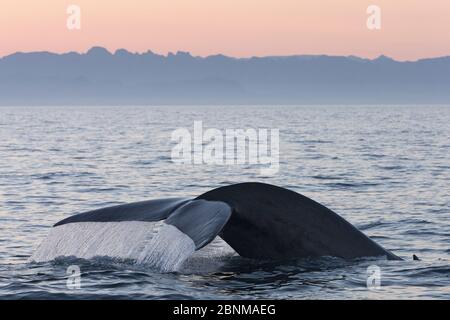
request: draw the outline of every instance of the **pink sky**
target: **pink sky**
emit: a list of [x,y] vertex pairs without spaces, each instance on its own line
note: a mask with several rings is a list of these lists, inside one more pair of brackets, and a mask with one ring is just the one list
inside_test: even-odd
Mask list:
[[[372,58],[384,54],[400,60],[414,60],[419,58],[450,55],[450,0],[444,0],[269,0],[94,0],[2,0],[0,4],[0,57],[18,51],[84,52],[89,48],[96,45],[103,46],[112,51],[122,47],[137,53],[149,50],[162,54],[179,51],[189,51],[193,54],[202,56],[220,53],[233,56],[250,56],[306,54],[355,55]],[[382,30],[372,32],[366,28],[367,7],[374,4],[382,9]],[[66,9],[71,3],[81,7],[81,30],[69,31],[66,27]]]

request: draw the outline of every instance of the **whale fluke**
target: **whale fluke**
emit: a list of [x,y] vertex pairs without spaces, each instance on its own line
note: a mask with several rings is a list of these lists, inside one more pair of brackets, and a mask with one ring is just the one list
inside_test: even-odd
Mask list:
[[285,259],[301,257],[309,257],[332,256],[349,259],[372,256],[385,256],[389,259],[396,260],[400,258],[382,247],[369,238],[340,216],[324,206],[296,192],[272,185],[260,183],[243,183],[218,188],[205,193],[197,198],[212,201],[223,201],[234,209],[230,219],[220,234],[221,238],[227,242],[236,252],[245,257],[260,259]]
[[[56,223],[48,237],[30,260],[45,261],[61,256],[74,256],[82,258],[88,258],[98,255],[107,255],[151,263],[156,266],[164,266],[163,270],[169,270],[171,266],[179,266],[182,260],[194,251],[202,248],[219,236],[241,256],[254,259],[287,259],[309,257],[334,256],[349,259],[364,257],[385,257],[392,260],[402,260],[372,240],[336,213],[313,200],[291,190],[263,183],[241,183],[211,190],[193,199],[182,198],[160,199],[127,204],[101,209],[75,215]],[[159,220],[162,227],[157,228],[153,227]]]
[[185,234],[189,236],[194,241],[197,251],[211,242],[219,233],[225,225],[231,216],[232,210],[226,203],[222,202],[199,200],[193,200],[174,211],[165,221],[165,223],[176,227]]
[[174,271],[195,251],[200,249],[214,240],[228,220],[232,212],[231,208],[225,203],[211,201],[182,199],[164,199],[133,203],[101,209],[75,215],[56,223],[45,240],[38,248],[29,260],[38,262],[47,261],[63,256],[72,256],[89,259],[98,256],[109,256],[114,258],[129,259],[157,268],[163,271]]
[[54,227],[70,223],[83,222],[111,222],[134,221],[145,221],[150,222],[155,221],[159,221],[168,217],[176,209],[190,201],[192,199],[184,198],[165,198],[119,205],[95,210],[74,215],[60,221],[54,225]]

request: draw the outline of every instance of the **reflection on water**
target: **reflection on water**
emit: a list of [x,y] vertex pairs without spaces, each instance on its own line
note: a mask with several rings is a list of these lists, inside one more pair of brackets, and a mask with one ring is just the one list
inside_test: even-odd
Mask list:
[[[401,298],[450,298],[449,259],[450,213],[450,107],[440,106],[329,107],[325,106],[279,107],[246,106],[174,107],[0,107],[0,273],[0,298],[171,298],[292,298],[296,299]],[[100,258],[87,261],[68,258],[49,263],[31,264],[26,262],[54,223],[71,214],[109,205],[168,196],[195,196],[215,187],[245,181],[260,181],[287,187],[321,202],[343,216],[385,247],[407,260],[403,261],[366,260],[346,261],[333,258],[278,262],[255,262],[232,255],[221,242],[187,261],[178,273],[159,274],[126,261]],[[280,172],[272,177],[261,177],[259,166],[178,166],[170,162],[171,131],[180,127],[192,128],[194,121],[203,121],[204,128],[278,128],[280,132]],[[66,268],[74,263],[80,265],[82,274],[80,291],[66,288]],[[374,264],[381,268],[381,291],[370,291],[366,289],[367,267]],[[412,254],[418,255],[423,261],[412,261]]]

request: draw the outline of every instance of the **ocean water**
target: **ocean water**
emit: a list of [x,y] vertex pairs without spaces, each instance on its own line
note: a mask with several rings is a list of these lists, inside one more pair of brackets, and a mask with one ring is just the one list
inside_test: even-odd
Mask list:
[[[108,298],[153,299],[415,299],[450,299],[450,106],[192,106],[124,107],[0,107],[0,299],[32,298],[37,299],[97,299]],[[319,201],[341,215],[386,248],[405,259],[401,261],[387,261],[380,259],[364,259],[348,261],[330,257],[277,262],[247,260],[233,254],[219,239],[187,260],[175,272],[165,272],[131,261],[100,257],[84,260],[71,257],[38,263],[29,262],[30,257],[49,232],[53,224],[72,214],[117,204],[163,197],[194,197],[215,187],[246,181],[259,181],[286,187]],[[193,130],[194,121],[203,121],[204,128],[275,128],[280,130],[280,170],[275,176],[262,175],[258,165],[177,165],[171,161],[172,131],[178,128]],[[379,266],[381,286],[377,291],[367,289],[368,266]],[[73,289],[67,285],[69,267],[74,265],[81,269],[80,289]],[[422,261],[412,261],[413,253],[420,257]]]

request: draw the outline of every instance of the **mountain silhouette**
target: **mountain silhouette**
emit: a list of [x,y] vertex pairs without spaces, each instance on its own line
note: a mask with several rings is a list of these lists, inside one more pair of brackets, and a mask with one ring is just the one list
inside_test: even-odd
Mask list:
[[373,60],[350,56],[311,55],[235,58],[222,55],[214,55],[206,57],[196,57],[187,52],[170,53],[166,57],[149,51],[144,53],[132,53],[122,48],[112,53],[101,47],[94,47],[84,54],[73,52],[58,54],[47,52],[17,53],[0,58],[0,105],[72,105],[193,104],[412,104],[427,104],[450,103],[450,57],[424,59],[411,62],[399,62],[383,55]]

